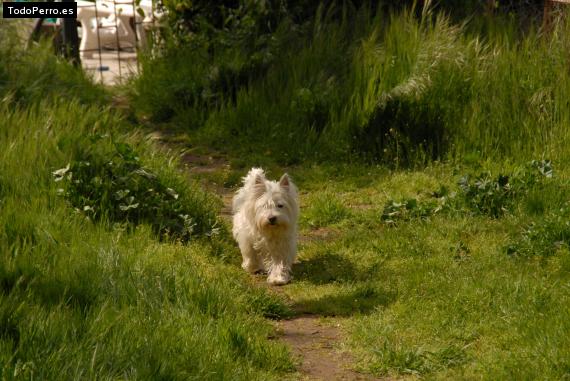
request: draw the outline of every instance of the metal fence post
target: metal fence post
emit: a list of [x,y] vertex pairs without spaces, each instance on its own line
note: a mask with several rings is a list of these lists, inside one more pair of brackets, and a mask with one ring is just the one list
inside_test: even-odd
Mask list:
[[[75,18],[62,18],[63,24],[63,32],[64,54],[68,59],[70,59],[74,66],[80,66],[79,47],[79,40],[77,30],[77,22]],[[61,0],[64,2],[73,3],[75,0]]]

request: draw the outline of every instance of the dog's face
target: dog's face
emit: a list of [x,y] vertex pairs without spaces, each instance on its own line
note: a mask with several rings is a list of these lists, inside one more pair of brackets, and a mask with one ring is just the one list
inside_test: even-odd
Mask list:
[[290,225],[295,223],[295,213],[296,209],[295,200],[291,192],[289,179],[286,173],[282,177],[279,182],[267,181],[260,177],[256,179],[255,188],[256,195],[255,208],[256,224],[260,230],[269,231],[281,231],[287,229]]

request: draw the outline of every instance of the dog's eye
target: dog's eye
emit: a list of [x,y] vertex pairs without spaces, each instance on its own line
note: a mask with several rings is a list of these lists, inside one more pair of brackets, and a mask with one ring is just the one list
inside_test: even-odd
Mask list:
[[279,208],[283,208],[284,205],[280,203],[278,203],[277,206]]

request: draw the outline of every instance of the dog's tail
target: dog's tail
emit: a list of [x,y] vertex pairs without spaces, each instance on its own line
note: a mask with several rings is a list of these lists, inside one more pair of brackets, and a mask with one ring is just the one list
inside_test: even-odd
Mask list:
[[252,168],[248,173],[243,179],[243,187],[239,189],[233,199],[232,206],[233,212],[236,213],[246,201],[247,197],[252,194],[254,188],[258,178],[262,179],[264,182],[266,179],[264,170],[261,168]]

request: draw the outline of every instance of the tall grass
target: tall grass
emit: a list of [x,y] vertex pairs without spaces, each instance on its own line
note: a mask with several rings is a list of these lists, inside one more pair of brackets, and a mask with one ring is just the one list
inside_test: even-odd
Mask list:
[[81,70],[77,70],[67,63],[60,57],[54,55],[49,41],[43,41],[35,43],[33,51],[25,49],[28,42],[22,31],[29,29],[28,25],[12,20],[0,20],[0,82],[0,95],[23,104],[32,103],[39,99],[65,97],[78,100],[83,104],[102,104],[108,100],[110,95],[100,86],[94,85],[88,76]]
[[[136,93],[134,99],[142,114],[165,116],[160,110],[166,107],[171,111],[164,120],[192,132],[194,138],[218,148],[244,152],[259,146],[279,162],[290,163],[306,160],[351,160],[363,158],[397,165],[420,163],[430,160],[473,155],[498,158],[516,155],[525,160],[541,155],[563,157],[568,139],[566,126],[570,119],[567,104],[570,75],[567,69],[570,24],[561,21],[553,33],[546,35],[531,30],[523,37],[514,39],[510,25],[486,35],[475,35],[463,26],[452,24],[444,14],[433,14],[429,8],[425,8],[420,18],[412,10],[389,15],[381,13],[374,15],[365,7],[359,10],[332,6],[319,9],[311,25],[293,26],[286,20],[283,25],[293,32],[287,34],[279,30],[271,36],[275,43],[265,51],[270,57],[263,68],[248,76],[239,75],[254,65],[245,58],[239,41],[232,45],[210,44],[209,51],[180,47],[144,64],[142,77],[135,81]],[[220,66],[233,68],[225,78],[228,86],[219,86]],[[158,96],[149,97],[155,89],[161,89]],[[154,106],[146,107],[145,102],[152,98]]]
[[[138,160],[164,184],[175,189],[191,208],[193,195],[200,195],[201,205],[194,205],[191,213],[209,215],[217,213],[215,200],[176,172],[176,161],[157,153],[139,134],[132,133],[119,114],[98,101],[101,93],[67,63],[54,60],[43,50],[14,50],[23,61],[36,64],[26,68],[6,64],[14,57],[0,55],[3,79],[0,100],[0,379],[71,379],[211,379],[262,380],[279,378],[292,368],[288,353],[282,345],[266,340],[272,329],[262,318],[286,315],[288,310],[279,299],[249,285],[247,278],[238,268],[216,254],[225,244],[224,237],[198,238],[188,245],[159,242],[150,222],[144,221],[128,229],[123,224],[97,223],[81,209],[77,209],[60,193],[61,183],[54,181],[53,172],[80,158],[85,149],[104,153],[113,147],[113,141],[132,144],[139,154]],[[45,82],[37,68],[46,68],[50,74],[69,73],[78,77]],[[96,134],[113,138],[91,140]]]

